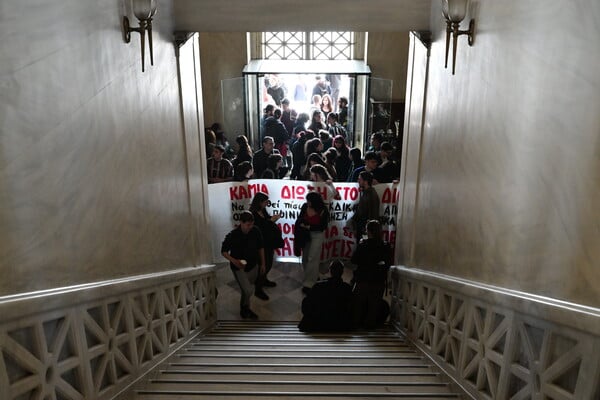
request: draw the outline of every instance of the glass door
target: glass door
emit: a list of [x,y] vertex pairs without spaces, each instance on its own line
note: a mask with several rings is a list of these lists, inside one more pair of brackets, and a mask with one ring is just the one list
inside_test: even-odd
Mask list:
[[222,114],[223,116],[222,129],[227,133],[230,144],[234,142],[236,137],[241,134],[246,134],[246,115],[244,81],[243,77],[227,79],[221,81]]
[[367,131],[368,135],[364,148],[365,152],[370,143],[370,137],[373,133],[378,132],[383,133],[386,141],[394,142],[390,136],[395,136],[395,127],[391,117],[392,113],[392,91],[393,81],[389,79],[371,77],[369,81],[368,127]]

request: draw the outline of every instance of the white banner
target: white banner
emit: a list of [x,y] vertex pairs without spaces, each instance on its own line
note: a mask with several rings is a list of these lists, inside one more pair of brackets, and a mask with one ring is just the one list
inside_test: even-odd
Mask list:
[[[326,261],[333,259],[350,259],[357,243],[354,233],[345,225],[352,216],[360,195],[357,183],[334,183],[334,186],[341,196],[341,200],[332,200],[325,184],[305,181],[286,180],[257,179],[246,182],[228,182],[208,185],[210,217],[210,225],[212,241],[213,263],[226,261],[221,254],[221,244],[226,234],[238,225],[240,212],[248,209],[254,195],[258,192],[263,192],[269,196],[268,212],[272,215],[276,212],[282,216],[277,222],[283,234],[285,244],[283,248],[276,250],[276,261],[301,262],[300,257],[294,256],[293,247],[294,234],[293,228],[308,191],[318,191],[329,205],[330,222],[325,234],[325,240],[322,247],[321,260]],[[399,196],[398,184],[379,184],[374,186],[380,198],[380,213],[385,239],[394,245],[396,231],[397,207]]]

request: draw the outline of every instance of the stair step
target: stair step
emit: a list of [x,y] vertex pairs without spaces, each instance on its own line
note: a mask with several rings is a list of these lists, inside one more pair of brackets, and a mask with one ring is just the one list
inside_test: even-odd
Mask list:
[[370,384],[362,383],[354,384],[350,381],[346,382],[330,382],[316,381],[296,382],[292,381],[288,382],[266,381],[237,381],[233,380],[225,383],[214,382],[205,382],[200,385],[196,382],[188,380],[177,380],[157,379],[151,381],[144,390],[151,390],[155,387],[162,391],[216,391],[226,389],[227,391],[261,393],[277,392],[320,393],[326,392],[371,393],[401,393],[407,391],[414,393],[448,393],[448,385],[443,383],[376,383]]
[[445,399],[460,399],[459,395],[455,393],[420,393],[416,392],[392,393],[348,392],[338,392],[334,393],[328,392],[290,392],[286,391],[280,392],[255,392],[251,393],[247,392],[221,391],[155,391],[141,390],[136,393],[135,400],[181,400],[185,399],[202,400],[206,399],[215,400],[228,400],[249,399],[247,398],[266,400],[302,400],[308,397],[321,400],[334,399],[340,399],[367,400],[379,398],[404,399],[434,400]]
[[426,363],[418,365],[411,364],[403,365],[381,365],[359,364],[355,363],[351,364],[336,365],[318,364],[289,364],[285,363],[269,364],[254,364],[250,365],[245,363],[186,363],[178,362],[168,364],[168,369],[189,370],[208,369],[216,371],[226,371],[233,368],[234,369],[244,368],[261,369],[269,371],[289,371],[292,367],[294,371],[305,372],[315,371],[321,373],[328,372],[332,373],[355,372],[364,372],[366,367],[370,371],[388,373],[394,372],[407,373],[432,372],[432,367]]
[[179,354],[173,360],[173,362],[198,362],[210,364],[215,363],[221,363],[251,365],[276,364],[284,364],[293,365],[300,364],[337,365],[341,363],[352,365],[356,364],[367,367],[375,365],[387,366],[388,365],[419,365],[428,363],[422,356],[416,355],[394,357],[390,358],[349,356],[298,356],[290,357],[286,355],[266,355],[258,354],[245,356],[229,355],[219,355],[215,354],[214,356],[202,355]]
[[[248,347],[265,347],[264,344],[253,341],[239,341],[235,342],[225,341],[206,340],[199,342],[190,342],[188,349],[207,349],[212,347],[221,349],[226,348],[232,348],[232,349]],[[328,343],[302,342],[294,342],[286,341],[267,344],[268,347],[287,351],[296,349],[299,351],[314,349],[340,349],[339,345]],[[391,348],[415,351],[413,348],[406,344],[399,344],[392,341],[386,342],[377,342],[373,343],[367,342],[360,342],[348,343],[343,346],[343,349],[354,349],[358,350],[365,349],[367,350],[376,349],[386,350]]]
[[274,356],[279,356],[283,355],[288,357],[315,356],[326,356],[331,357],[338,356],[343,357],[354,356],[357,358],[369,358],[373,357],[388,358],[392,358],[419,355],[414,350],[406,348],[402,349],[391,348],[382,350],[380,349],[363,349],[359,348],[349,349],[338,349],[330,347],[319,349],[310,348],[306,349],[297,349],[275,348],[271,347],[265,348],[257,347],[243,348],[239,348],[223,346],[224,347],[190,348],[186,349],[181,353],[192,356],[203,356],[211,357],[224,353],[241,357],[251,356],[259,353],[263,355]]
[[202,333],[173,355],[144,381],[138,383],[130,392],[134,400],[180,400],[184,399],[241,400],[250,398],[259,400],[330,399],[367,399],[384,398],[407,399],[460,399],[459,395],[453,392],[446,377],[435,370],[431,362],[405,341],[405,337],[389,326],[369,332],[363,331],[309,334],[298,331],[296,323],[284,323],[269,321],[219,321],[211,331]]
[[279,354],[283,353],[293,355],[317,355],[321,354],[326,355],[333,355],[337,354],[344,355],[352,354],[359,355],[367,355],[392,356],[416,354],[415,350],[408,347],[399,348],[395,346],[366,348],[359,346],[341,349],[335,346],[308,347],[298,348],[294,346],[289,347],[285,346],[191,346],[185,349],[185,353],[192,354],[226,354],[234,351],[238,354],[255,353],[266,354]]
[[270,381],[295,381],[324,380],[332,382],[336,382],[352,380],[354,382],[384,382],[407,383],[431,382],[436,383],[441,382],[439,373],[431,372],[410,373],[392,372],[383,372],[375,373],[366,371],[360,372],[311,372],[289,371],[272,371],[251,369],[251,371],[239,370],[215,371],[205,369],[201,371],[179,370],[165,370],[161,371],[160,377],[166,379],[172,379],[191,380],[195,382],[223,382],[231,380]]

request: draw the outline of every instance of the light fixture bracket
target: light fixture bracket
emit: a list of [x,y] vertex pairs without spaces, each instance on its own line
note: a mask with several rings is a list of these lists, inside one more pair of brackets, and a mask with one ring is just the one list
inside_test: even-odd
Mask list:
[[141,60],[142,72],[146,71],[145,70],[145,42],[146,32],[148,32],[148,40],[150,56],[151,65],[153,65],[153,57],[152,34],[152,18],[145,20],[139,20],[139,27],[132,27],[127,16],[122,17],[122,29],[123,39],[125,43],[131,43],[131,32],[137,32],[140,34]]
[[469,46],[473,46],[474,43],[475,21],[474,19],[471,19],[469,23],[469,28],[466,30],[460,30],[459,28],[457,35],[467,35],[467,41]]
[[[459,29],[460,25],[460,21],[456,22],[451,22],[452,27],[451,27],[453,43],[452,70],[452,75],[456,74],[455,73],[456,59],[457,53],[458,37],[461,35],[467,35],[467,39],[469,46],[473,46],[474,42],[474,34],[475,20],[471,19],[469,23],[469,30],[463,30]],[[446,61],[447,59],[448,50],[449,42],[449,36],[447,33],[446,50]]]

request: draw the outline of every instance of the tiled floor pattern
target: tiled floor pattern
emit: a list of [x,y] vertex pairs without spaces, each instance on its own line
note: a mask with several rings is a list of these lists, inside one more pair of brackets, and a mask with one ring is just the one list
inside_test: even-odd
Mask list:
[[[301,305],[303,299],[302,286],[303,272],[301,263],[275,262],[268,276],[270,280],[275,281],[278,286],[270,288],[265,288],[265,292],[269,295],[270,299],[266,302],[253,296],[251,300],[251,309],[259,315],[260,320],[267,321],[298,321],[302,318]],[[217,303],[217,316],[219,320],[241,320],[239,313],[240,290],[228,264],[218,264],[217,277],[218,292]],[[343,277],[346,282],[350,282],[353,271],[347,268]]]

